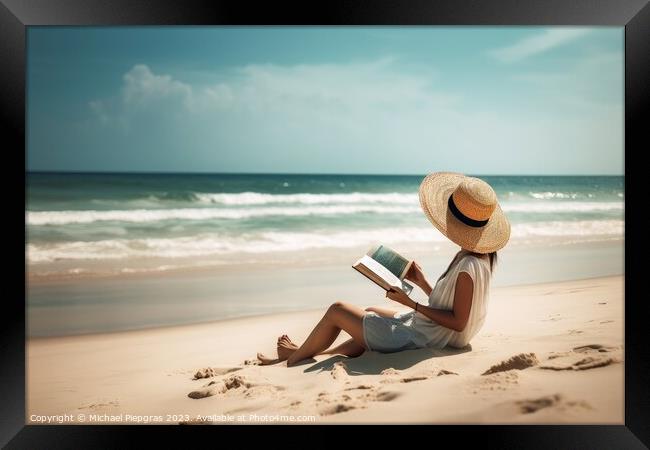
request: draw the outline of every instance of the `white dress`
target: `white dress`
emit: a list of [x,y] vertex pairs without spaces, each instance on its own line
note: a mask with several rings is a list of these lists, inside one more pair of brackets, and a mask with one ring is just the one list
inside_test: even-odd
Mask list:
[[431,347],[440,349],[448,345],[460,348],[468,344],[482,326],[486,318],[491,273],[488,260],[465,253],[436,284],[428,298],[428,305],[436,309],[453,310],[456,279],[460,272],[467,272],[472,279],[474,285],[472,303],[469,317],[466,327],[460,332],[443,326],[431,320],[422,314],[413,310],[402,313],[396,313],[393,318],[384,318],[373,312],[367,313],[363,319],[363,326],[364,336],[368,349],[383,352],[391,352],[414,348]]

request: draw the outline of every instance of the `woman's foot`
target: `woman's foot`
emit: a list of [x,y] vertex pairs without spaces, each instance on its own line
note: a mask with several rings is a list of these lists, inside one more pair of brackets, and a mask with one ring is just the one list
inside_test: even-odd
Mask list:
[[291,347],[298,348],[298,346],[292,342],[290,338],[285,334],[278,337],[277,343],[278,345],[283,344],[286,346]]
[[278,338],[277,345],[278,360],[283,361],[287,359],[298,349],[297,345],[293,343],[287,335],[283,335]]
[[280,359],[276,358],[271,358],[267,357],[261,353],[257,353],[257,359],[262,363],[259,365],[270,365],[275,364],[281,361]]
[[271,365],[283,361],[287,359],[298,349],[297,345],[293,343],[287,335],[283,335],[278,337],[277,344],[277,348],[278,358],[271,358],[266,356],[261,353],[257,353],[257,358],[261,363],[261,365]]

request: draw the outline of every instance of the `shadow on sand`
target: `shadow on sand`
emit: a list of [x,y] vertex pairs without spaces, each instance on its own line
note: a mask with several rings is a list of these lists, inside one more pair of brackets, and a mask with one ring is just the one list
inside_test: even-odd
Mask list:
[[340,355],[333,356],[325,360],[316,363],[305,369],[304,372],[327,371],[331,371],[335,363],[340,361],[344,361],[349,375],[376,375],[381,373],[384,369],[393,368],[399,370],[407,369],[420,362],[428,359],[440,357],[452,356],[465,353],[472,350],[471,344],[461,348],[446,347],[442,349],[420,348],[422,349],[407,350],[393,353],[365,352],[361,356],[353,358]]

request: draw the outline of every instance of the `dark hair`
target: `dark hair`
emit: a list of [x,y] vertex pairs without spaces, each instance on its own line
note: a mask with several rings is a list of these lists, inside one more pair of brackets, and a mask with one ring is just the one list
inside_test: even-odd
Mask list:
[[489,256],[490,268],[492,274],[494,267],[496,264],[498,259],[497,252],[495,251],[488,254]]
[[[451,268],[457,261],[459,256],[463,252],[462,248],[455,256],[452,260],[447,268],[443,273],[438,279],[437,282],[444,278]],[[490,267],[490,271],[492,275],[493,269],[497,262],[497,251],[489,253],[488,252]]]

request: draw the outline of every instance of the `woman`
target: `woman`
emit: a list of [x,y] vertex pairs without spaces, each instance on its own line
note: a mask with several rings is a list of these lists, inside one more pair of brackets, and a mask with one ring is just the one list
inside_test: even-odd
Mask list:
[[[404,292],[392,290],[387,292],[386,297],[410,308],[409,312],[399,313],[385,308],[371,307],[364,310],[356,306],[340,302],[333,303],[302,345],[295,345],[286,334],[279,337],[277,343],[278,358],[268,358],[261,354],[257,356],[263,364],[271,364],[286,360],[288,367],[319,354],[339,354],[355,357],[367,351],[391,352],[424,347],[442,348],[446,346],[465,347],[484,323],[489,295],[490,278],[497,258],[496,251],[504,247],[510,237],[510,225],[499,205],[494,190],[483,180],[456,173],[440,172],[427,175],[419,187],[420,205],[427,218],[442,234],[461,247],[447,269],[432,288],[419,265],[414,262],[406,278],[421,288],[428,296],[428,305],[419,304],[408,297]],[[329,348],[343,329],[350,335],[351,339],[334,348]]]

